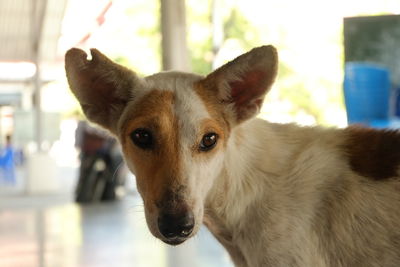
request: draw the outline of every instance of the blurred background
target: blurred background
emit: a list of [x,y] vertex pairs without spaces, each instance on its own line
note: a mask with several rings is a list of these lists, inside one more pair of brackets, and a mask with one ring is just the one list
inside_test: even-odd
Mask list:
[[397,118],[400,114],[400,15],[400,0],[339,0],[335,1],[299,0],[262,1],[258,0],[7,0],[0,0],[0,267],[89,266],[153,266],[157,267],[206,266],[233,266],[227,254],[204,228],[196,238],[177,248],[168,247],[150,235],[145,222],[142,203],[135,189],[135,177],[129,173],[123,165],[118,144],[101,131],[86,123],[79,106],[69,90],[64,73],[64,54],[70,47],[79,47],[86,50],[95,47],[117,62],[131,68],[141,75],[147,75],[164,70],[174,69],[205,74],[257,45],[272,44],[278,48],[280,57],[279,76],[273,89],[268,95],[260,116],[273,122],[344,127],[350,123],[363,123],[373,127],[399,127]]

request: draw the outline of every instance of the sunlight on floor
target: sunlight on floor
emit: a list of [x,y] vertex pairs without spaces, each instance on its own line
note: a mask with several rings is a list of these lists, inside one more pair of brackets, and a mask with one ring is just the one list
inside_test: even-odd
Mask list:
[[79,206],[66,197],[43,197],[17,198],[0,199],[0,266],[15,267],[19,266],[30,267],[54,266],[59,267],[91,266],[102,267],[111,266],[122,267],[126,266],[147,267],[187,266],[188,261],[192,267],[206,266],[211,267],[228,267],[232,265],[227,254],[213,238],[206,229],[202,229],[196,238],[189,241],[182,247],[173,248],[163,244],[152,236],[147,229],[140,198],[132,195],[121,201]]

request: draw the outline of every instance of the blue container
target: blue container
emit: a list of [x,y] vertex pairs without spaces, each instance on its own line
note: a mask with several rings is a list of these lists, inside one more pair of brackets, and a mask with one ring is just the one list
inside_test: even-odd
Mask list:
[[394,115],[398,118],[400,118],[400,87],[395,89],[395,100]]
[[348,62],[345,67],[344,92],[348,123],[362,123],[369,124],[370,121],[374,120],[387,119],[389,112],[390,82],[388,69],[381,66],[369,63],[353,62]]

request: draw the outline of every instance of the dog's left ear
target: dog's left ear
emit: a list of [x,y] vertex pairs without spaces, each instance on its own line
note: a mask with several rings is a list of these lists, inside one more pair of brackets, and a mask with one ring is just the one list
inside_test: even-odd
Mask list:
[[68,82],[72,91],[80,103],[83,111],[89,120],[96,123],[114,133],[117,131],[117,124],[122,113],[127,103],[133,99],[134,89],[140,84],[140,80],[134,72],[112,61],[95,49],[91,49],[91,60],[88,60],[88,55],[82,50],[74,48],[66,52],[65,61],[65,66]]
[[236,124],[240,123],[254,116],[259,112],[266,94],[269,90],[274,81],[277,74],[278,58],[276,49],[272,46],[264,46],[255,48],[221,67],[207,76],[201,83],[204,90],[208,91],[207,95],[214,95],[218,102],[225,105],[224,109],[227,116],[231,123]]

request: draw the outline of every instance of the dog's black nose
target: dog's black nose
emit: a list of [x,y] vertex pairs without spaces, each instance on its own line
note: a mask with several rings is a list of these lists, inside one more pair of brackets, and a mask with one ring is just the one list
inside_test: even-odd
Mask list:
[[188,237],[192,233],[194,226],[194,217],[192,212],[187,212],[183,214],[163,213],[159,215],[158,221],[158,225],[160,233],[167,239],[180,239]]

